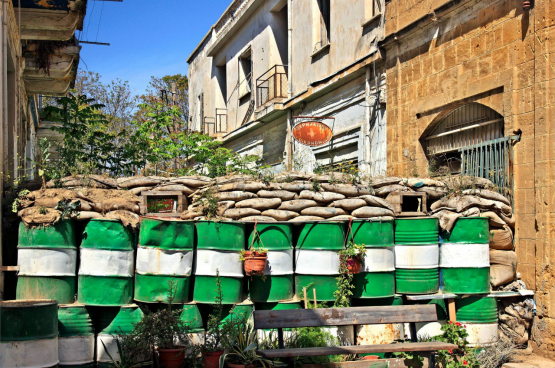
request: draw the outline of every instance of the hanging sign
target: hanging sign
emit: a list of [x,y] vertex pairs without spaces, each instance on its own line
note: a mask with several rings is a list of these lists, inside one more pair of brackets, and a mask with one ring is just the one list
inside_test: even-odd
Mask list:
[[293,128],[292,132],[295,139],[299,142],[306,145],[314,147],[323,145],[327,143],[331,140],[332,136],[332,129],[325,124],[321,122],[315,121],[306,121],[298,124]]

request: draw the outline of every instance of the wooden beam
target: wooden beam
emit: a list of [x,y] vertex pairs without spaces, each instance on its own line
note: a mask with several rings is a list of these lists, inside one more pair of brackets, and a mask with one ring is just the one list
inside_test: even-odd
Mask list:
[[20,270],[20,266],[1,266],[0,269],[0,271],[5,272],[16,272]]
[[450,322],[456,323],[456,316],[455,299],[451,298],[447,299],[449,318]]

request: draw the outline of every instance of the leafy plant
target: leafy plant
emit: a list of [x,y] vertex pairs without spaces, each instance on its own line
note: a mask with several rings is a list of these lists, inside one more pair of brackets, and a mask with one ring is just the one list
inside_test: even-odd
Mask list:
[[149,359],[143,360],[137,358],[141,356],[136,354],[136,349],[133,348],[135,344],[134,338],[128,335],[120,334],[116,335],[114,340],[117,346],[118,356],[116,357],[112,356],[105,344],[104,341],[101,341],[104,349],[111,361],[112,366],[115,368],[134,368],[145,367],[151,365],[151,363]]
[[314,192],[318,192],[321,191],[321,187],[319,181],[315,179],[315,180],[312,181],[312,189]]
[[229,351],[228,353],[223,355],[220,361],[220,368],[223,368],[226,359],[235,364],[249,365],[253,364],[260,368],[260,366],[267,368],[273,365],[272,361],[259,356],[255,351],[258,347],[257,334],[252,325],[243,323],[239,320],[236,324],[237,334],[232,338],[228,347]]
[[476,356],[475,349],[470,349],[467,345],[468,343],[466,339],[468,336],[465,325],[463,325],[459,322],[454,323],[450,321],[449,324],[442,326],[441,330],[444,331],[443,335],[435,338],[437,340],[444,342],[455,344],[458,346],[458,349],[444,351],[440,351],[439,350],[437,360],[442,368],[480,368],[480,363]]
[[339,276],[336,278],[337,282],[337,288],[334,294],[335,299],[334,303],[334,307],[350,307],[350,298],[353,294],[354,285],[353,284],[353,275],[349,271],[349,266],[353,265],[355,261],[362,262],[366,255],[366,248],[362,245],[356,245],[351,241],[347,243],[344,249],[339,252],[340,263],[339,266]]
[[17,213],[21,204],[21,203],[30,192],[28,189],[22,189],[22,190],[18,192],[15,199],[13,200],[12,205],[12,212]]
[[[56,210],[61,211],[61,220],[68,218],[80,216],[78,210],[81,206],[81,202],[79,200],[71,202],[72,201],[69,200],[65,201],[59,201],[55,208]],[[44,215],[45,213],[46,215],[46,209],[45,211]]]

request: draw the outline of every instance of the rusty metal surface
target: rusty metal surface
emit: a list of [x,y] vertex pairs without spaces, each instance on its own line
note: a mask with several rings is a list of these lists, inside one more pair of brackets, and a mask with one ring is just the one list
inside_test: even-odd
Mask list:
[[297,125],[293,128],[293,135],[296,140],[301,143],[310,146],[320,146],[330,141],[332,137],[332,130],[325,124],[320,122],[314,121],[309,121],[307,122],[302,122]]

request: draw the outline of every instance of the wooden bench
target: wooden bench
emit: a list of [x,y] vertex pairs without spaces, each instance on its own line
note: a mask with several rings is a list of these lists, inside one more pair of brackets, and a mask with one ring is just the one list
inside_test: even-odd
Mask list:
[[[254,311],[254,329],[276,329],[278,333],[279,349],[265,350],[258,350],[259,355],[268,359],[281,358],[292,358],[304,356],[313,356],[378,353],[393,352],[419,352],[429,355],[429,367],[435,367],[435,352],[439,350],[450,350],[458,348],[458,345],[440,342],[417,342],[416,322],[434,322],[438,320],[435,305],[414,305],[410,306],[385,306],[367,307],[279,310],[275,311],[263,310]],[[372,345],[338,346],[307,348],[284,349],[283,328],[319,327],[330,326],[350,326],[394,323],[410,323],[411,343],[378,344]],[[357,342],[356,328],[354,328],[354,341]]]

